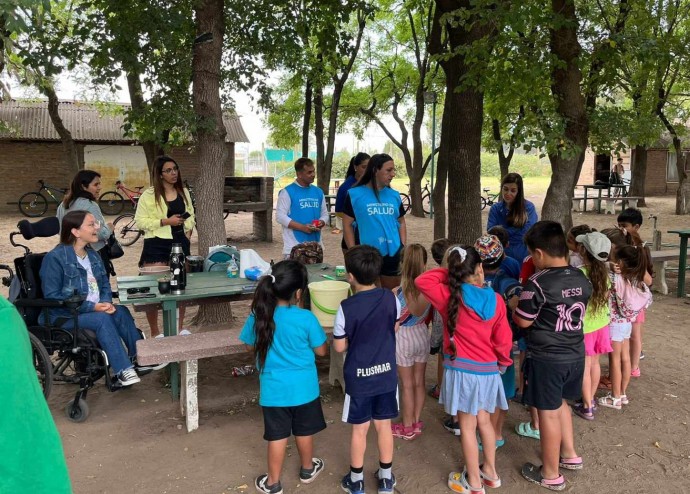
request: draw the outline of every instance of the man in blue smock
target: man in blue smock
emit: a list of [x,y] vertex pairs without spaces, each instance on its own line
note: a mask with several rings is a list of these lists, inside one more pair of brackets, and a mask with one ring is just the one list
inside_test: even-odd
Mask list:
[[301,157],[295,163],[296,180],[291,184],[279,192],[276,208],[276,221],[282,226],[283,242],[283,252],[284,258],[288,258],[293,247],[298,244],[306,242],[317,242],[323,246],[321,238],[321,230],[325,225],[328,215],[323,192],[313,184],[315,177],[315,169],[313,161],[309,158]]

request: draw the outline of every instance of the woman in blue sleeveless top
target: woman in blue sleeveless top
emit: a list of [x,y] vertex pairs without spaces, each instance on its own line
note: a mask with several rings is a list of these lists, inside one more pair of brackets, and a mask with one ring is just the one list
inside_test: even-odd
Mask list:
[[371,157],[366,170],[359,183],[348,191],[343,210],[343,223],[345,244],[350,248],[355,245],[355,236],[352,222],[356,221],[359,234],[359,244],[376,247],[384,258],[379,279],[382,287],[392,289],[400,285],[399,265],[400,261],[400,253],[406,241],[406,227],[403,208],[399,193],[391,188],[390,184],[395,175],[395,165],[393,160],[388,154],[376,154]]

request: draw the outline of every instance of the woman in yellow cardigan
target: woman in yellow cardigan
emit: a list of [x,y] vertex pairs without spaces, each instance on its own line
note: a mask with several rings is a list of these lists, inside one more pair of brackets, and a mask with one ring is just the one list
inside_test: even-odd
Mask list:
[[[138,227],[144,231],[144,245],[139,263],[139,267],[148,268],[168,265],[173,243],[180,243],[186,256],[190,255],[190,237],[195,224],[195,216],[189,191],[184,187],[178,164],[171,157],[163,155],[156,158],[152,174],[153,187],[148,188],[139,198],[135,217]],[[150,311],[146,313],[151,330],[151,336],[156,337],[163,336],[158,329],[158,311]],[[180,308],[179,323],[181,328],[184,317],[184,308]]]

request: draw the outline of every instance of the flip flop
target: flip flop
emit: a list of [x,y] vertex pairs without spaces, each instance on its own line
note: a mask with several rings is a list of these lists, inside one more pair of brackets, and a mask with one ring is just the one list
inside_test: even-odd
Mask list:
[[583,462],[582,457],[578,457],[568,458],[559,457],[559,467],[569,470],[579,470],[583,469]]
[[555,479],[546,479],[541,476],[541,466],[536,466],[530,463],[526,463],[521,469],[521,473],[524,478],[529,481],[547,489],[557,491],[563,491],[566,487],[566,483],[564,478],[561,474]]

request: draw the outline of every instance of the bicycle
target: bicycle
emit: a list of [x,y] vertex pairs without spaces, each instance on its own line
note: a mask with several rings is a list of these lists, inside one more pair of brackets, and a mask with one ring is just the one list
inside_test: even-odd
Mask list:
[[132,213],[124,213],[116,218],[113,223],[113,231],[115,236],[122,246],[131,246],[142,236],[143,232],[136,226],[135,215]]
[[[425,184],[421,191],[422,195],[422,200],[423,210],[426,215],[430,215],[431,207],[430,209],[431,199],[430,181],[427,179]],[[408,191],[407,193],[400,193],[401,200],[405,213],[408,213],[411,208],[411,200],[409,195],[410,187],[409,183],[405,185],[407,185]]]
[[490,188],[482,188],[486,196],[480,196],[481,202],[481,210],[485,210],[486,206],[491,206],[499,201],[497,200],[500,195],[500,191],[494,194],[490,193]]
[[101,211],[104,215],[118,215],[123,211],[125,203],[125,198],[117,191],[122,191],[131,202],[133,208],[135,209],[139,198],[143,194],[142,190],[144,186],[135,187],[136,191],[128,188],[119,180],[115,182],[116,191],[109,191],[102,194],[99,199],[99,204]]
[[37,192],[29,192],[24,194],[19,198],[18,205],[20,213],[28,217],[39,217],[44,215],[48,208],[48,199],[42,194],[43,190],[54,202],[59,203],[63,200],[55,195],[64,197],[68,189],[57,188],[41,180],[36,181],[41,186]]

